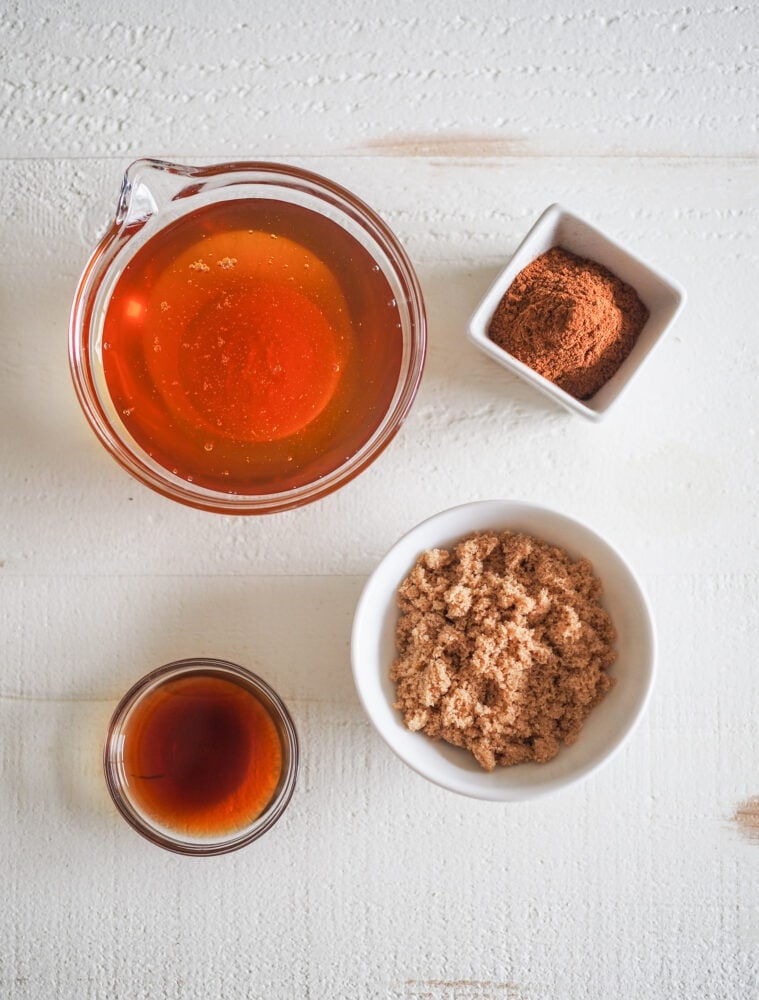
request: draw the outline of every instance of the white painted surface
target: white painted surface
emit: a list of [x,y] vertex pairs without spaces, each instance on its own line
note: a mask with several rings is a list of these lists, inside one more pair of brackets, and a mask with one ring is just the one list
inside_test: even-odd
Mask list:
[[[753,4],[642,4],[599,10],[578,2],[442,5],[297,2],[281,12],[234,3],[80,4],[7,3],[0,17],[0,217],[2,221],[0,400],[2,666],[0,670],[0,994],[16,999],[429,998],[440,1000],[647,997],[749,998],[759,995],[758,844],[740,836],[730,819],[740,801],[759,792],[757,632],[757,187],[757,7]],[[67,312],[79,272],[115,200],[121,172],[132,157],[147,154],[198,160],[269,155],[321,171],[363,196],[396,230],[418,267],[430,318],[430,354],[419,398],[400,436],[372,468],[342,491],[310,508],[262,520],[222,518],[182,509],[132,483],[98,445],[77,408],[65,361]],[[391,755],[364,718],[350,679],[348,644],[353,607],[368,572],[399,534],[427,515],[458,502],[494,496],[523,498],[565,509],[591,524],[623,550],[648,586],[660,636],[659,682],[646,720],[622,755],[584,785],[547,801],[500,806],[463,800],[423,782]],[[259,670],[289,702],[302,735],[304,768],[292,806],[275,831],[237,855],[202,863],[166,855],[133,835],[108,801],[98,763],[104,727],[119,695],[144,669],[193,652],[229,658]],[[466,344],[463,327],[473,307],[538,213],[554,200],[578,212],[684,283],[688,309],[606,423],[592,426],[554,407]]]

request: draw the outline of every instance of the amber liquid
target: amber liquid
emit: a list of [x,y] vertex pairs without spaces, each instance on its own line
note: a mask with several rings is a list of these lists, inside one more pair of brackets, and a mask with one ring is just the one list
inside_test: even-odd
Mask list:
[[231,680],[209,674],[193,674],[167,680],[138,702],[128,718],[124,734],[123,765],[131,799],[152,821],[172,831],[196,837],[213,837],[243,829],[263,812],[277,790],[282,768],[282,747],[275,723],[260,701],[246,688]]
[[102,359],[108,392],[128,432],[153,459],[182,479],[225,493],[266,494],[310,483],[338,467],[370,438],[386,412],[398,382],[403,345],[400,314],[388,281],[366,250],[337,224],[306,208],[268,199],[243,199],[203,207],[166,227],[136,253],[116,283],[105,312],[102,336]]

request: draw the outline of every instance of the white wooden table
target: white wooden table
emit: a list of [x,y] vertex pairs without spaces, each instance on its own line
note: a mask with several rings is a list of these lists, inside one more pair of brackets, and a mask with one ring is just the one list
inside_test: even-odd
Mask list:
[[[17,0],[0,9],[0,330],[2,664],[0,670],[0,996],[16,998],[459,1000],[547,1000],[555,998],[749,998],[759,996],[759,831],[741,806],[759,792],[757,537],[757,53],[759,17],[754,3],[587,5],[578,0],[442,3],[298,2],[279,8],[230,0],[129,3]],[[301,511],[259,519],[231,519],[183,509],[131,481],[96,442],[75,402],[66,360],[67,314],[78,275],[114,205],[123,167],[142,154],[181,160],[271,158],[306,166],[347,186],[377,209],[403,240],[420,274],[429,313],[429,357],[419,397],[399,437],[369,470],[338,493]],[[456,797],[424,782],[393,757],[369,726],[351,684],[348,645],[353,606],[366,576],[396,538],[421,518],[460,501],[494,497],[527,498],[584,518],[625,552],[649,590],[660,635],[659,680],[649,713],[624,752],[580,788],[534,804],[495,806]],[[303,769],[291,808],[274,831],[238,854],[200,862],[167,854],[143,841],[115,814],[101,777],[100,754],[106,722],[120,694],[146,669],[192,653],[220,656],[256,669],[279,690],[293,711],[302,739]],[[533,220],[553,200],[575,209],[684,283],[691,298],[683,316],[608,422],[595,427],[554,407],[468,346],[463,333],[468,314]]]

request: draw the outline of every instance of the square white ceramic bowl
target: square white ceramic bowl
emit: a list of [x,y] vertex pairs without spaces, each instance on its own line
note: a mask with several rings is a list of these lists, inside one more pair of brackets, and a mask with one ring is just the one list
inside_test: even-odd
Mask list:
[[[630,381],[681,311],[686,299],[685,291],[678,283],[643,261],[602,232],[557,204],[553,204],[544,212],[526,235],[507,265],[494,282],[470,320],[467,333],[470,340],[493,359],[569,410],[595,421],[601,420],[620,396]],[[601,264],[635,289],[649,311],[650,315],[631,352],[614,376],[589,400],[581,401],[542,376],[493,342],[488,335],[488,327],[498,304],[519,272],[546,251],[557,246]]]
[[[631,568],[615,548],[584,524],[561,513],[521,501],[495,500],[464,504],[437,514],[418,525],[398,541],[374,570],[362,593],[355,612],[351,645],[354,680],[363,706],[381,737],[402,760],[428,780],[459,794],[491,801],[514,801],[542,797],[583,780],[612,757],[626,741],[644,712],[653,685],[655,664],[655,632],[647,599]],[[601,603],[610,615],[617,632],[617,659],[609,671],[617,683],[589,715],[576,742],[545,764],[527,763],[485,772],[468,751],[405,729],[400,712],[394,708],[395,686],[388,673],[396,656],[397,590],[423,551],[436,547],[449,548],[471,532],[508,529],[528,533],[564,549],[572,558],[587,557],[603,587]]]

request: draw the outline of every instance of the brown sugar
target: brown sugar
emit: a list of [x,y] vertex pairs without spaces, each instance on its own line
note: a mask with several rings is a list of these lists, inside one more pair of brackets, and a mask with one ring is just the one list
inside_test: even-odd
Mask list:
[[629,354],[650,314],[634,289],[598,263],[578,256],[560,247],[555,247],[540,256],[519,273],[500,302],[490,323],[488,335],[496,344],[578,399],[589,399],[612,377]]
[[469,750],[485,770],[530,761],[547,762],[566,744],[574,743],[591,709],[600,702],[614,682],[606,671],[616,658],[614,624],[599,603],[602,588],[587,559],[572,560],[564,551],[528,535],[508,531],[475,533],[459,542],[452,551],[437,548],[423,553],[397,593],[401,613],[396,632],[398,656],[389,672],[396,685],[396,706],[409,729]]

